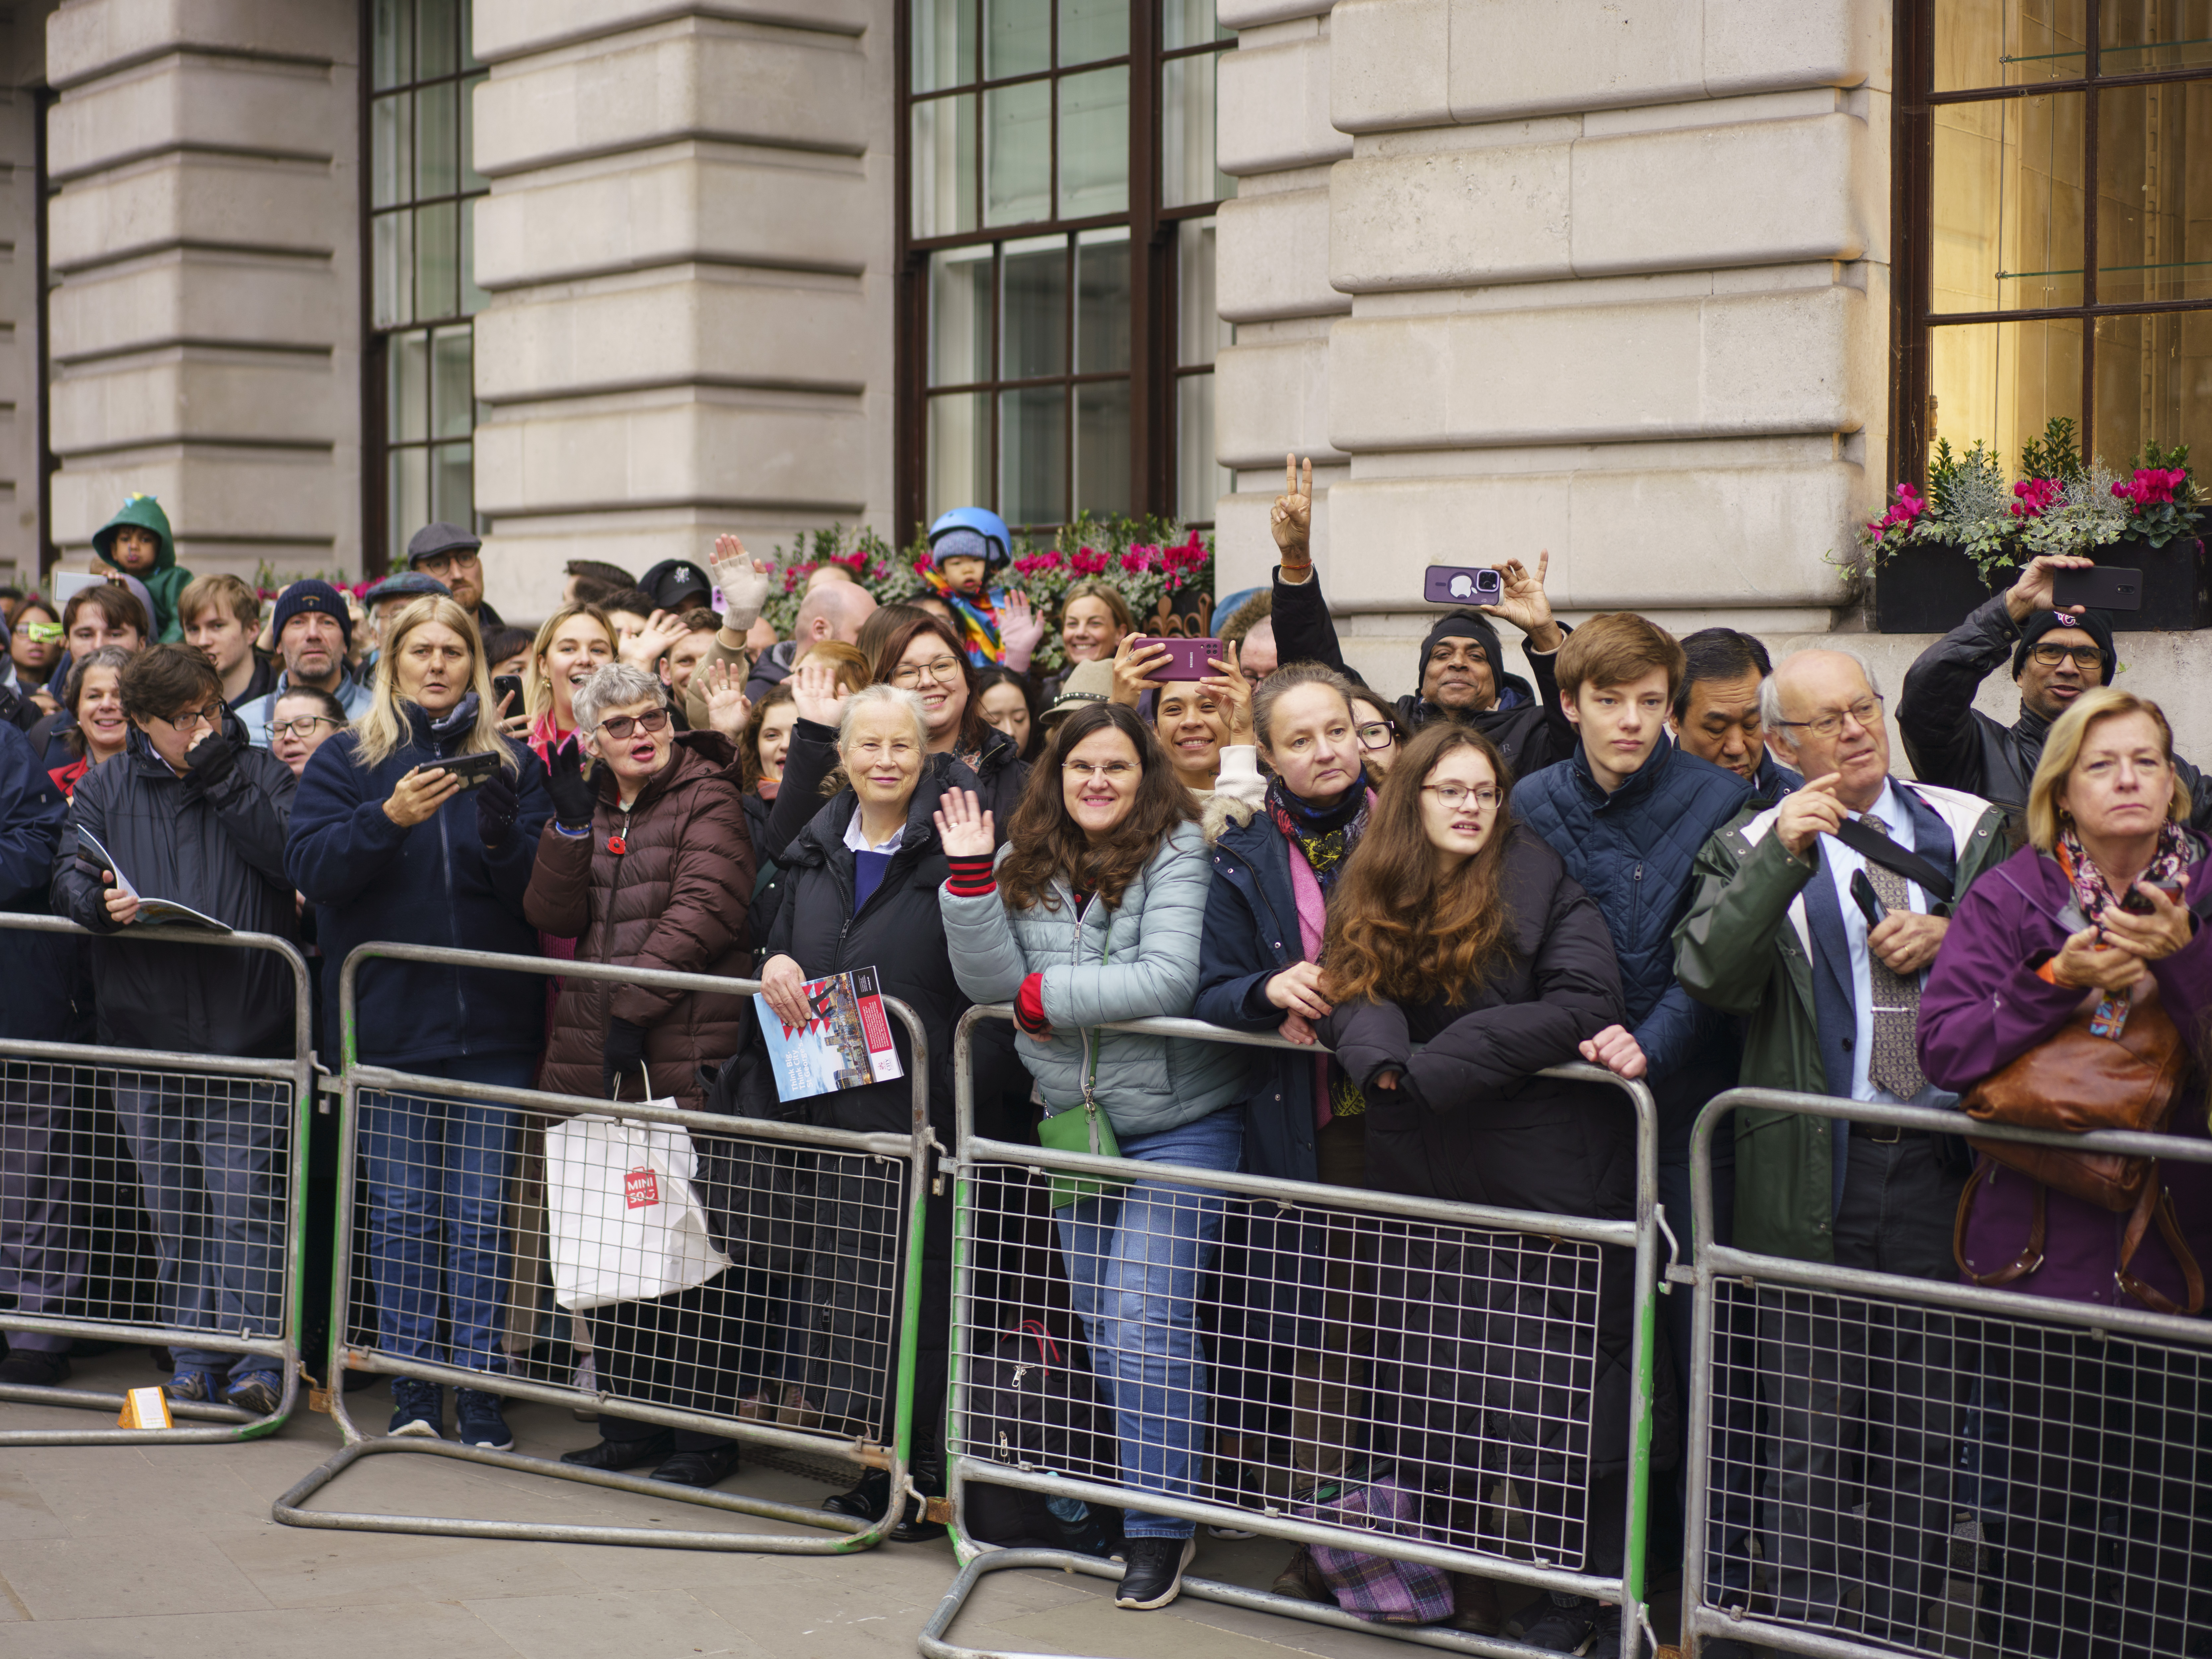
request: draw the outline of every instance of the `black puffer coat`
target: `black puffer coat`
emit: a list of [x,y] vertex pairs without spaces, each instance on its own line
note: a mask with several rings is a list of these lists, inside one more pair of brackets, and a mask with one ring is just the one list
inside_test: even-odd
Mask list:
[[[813,820],[822,806],[823,786],[839,767],[836,729],[802,718],[794,722],[777,799],[763,828],[755,835],[757,856],[783,863],[783,849]],[[993,813],[998,841],[1002,844],[1030,771],[1011,738],[994,727],[987,727],[982,748],[971,765],[960,762],[964,781],[957,787],[975,791],[981,807]]]
[[[1345,1005],[1318,1028],[1367,1098],[1369,1184],[1379,1189],[1553,1214],[1626,1219],[1635,1213],[1635,1118],[1624,1094],[1608,1086],[1532,1078],[1534,1072],[1577,1060],[1578,1042],[1626,1017],[1616,959],[1602,915],[1548,845],[1517,826],[1502,870],[1501,894],[1515,918],[1511,949],[1466,1003]],[[1461,1235],[1418,1225],[1385,1234],[1377,1301],[1386,1328],[1378,1345],[1376,1398],[1398,1395],[1397,1455],[1449,1478],[1457,1497],[1504,1474],[1576,1488],[1626,1468],[1632,1375],[1632,1253],[1606,1246],[1592,1263],[1586,1246],[1530,1236]],[[1395,1091],[1374,1087],[1376,1075],[1392,1067],[1402,1073]],[[1594,1354],[1587,1297],[1597,1293]],[[1594,1406],[1577,1390],[1594,1387]]]
[[[142,896],[179,902],[241,931],[295,937],[297,909],[284,865],[285,841],[297,782],[289,768],[267,751],[250,747],[236,716],[226,713],[223,731],[204,742],[230,744],[233,763],[212,782],[199,763],[180,778],[154,751],[142,731],[131,730],[125,752],[88,771],[77,784],[57,853],[52,890],[55,911],[110,938],[120,931],[107,917],[97,869],[77,858],[80,830],[88,830],[106,848]],[[295,978],[283,959],[266,950],[100,940],[92,945],[99,1032],[102,1042],[214,1054],[271,1058],[292,1052]]]

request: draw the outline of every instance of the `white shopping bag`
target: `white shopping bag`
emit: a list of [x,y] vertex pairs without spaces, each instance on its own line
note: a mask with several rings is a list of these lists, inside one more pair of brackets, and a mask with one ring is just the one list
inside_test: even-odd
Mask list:
[[[695,1155],[690,1137],[684,1128],[586,1115],[554,1124],[545,1133],[544,1156],[552,1274],[556,1302],[572,1312],[667,1295],[703,1284],[731,1265],[710,1238],[702,1209],[694,1195]],[[673,1100],[652,1103],[674,1107]]]

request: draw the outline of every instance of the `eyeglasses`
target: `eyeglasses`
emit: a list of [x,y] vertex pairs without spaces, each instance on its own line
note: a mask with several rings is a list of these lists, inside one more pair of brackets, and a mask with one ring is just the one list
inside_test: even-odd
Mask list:
[[1454,782],[1438,785],[1424,785],[1423,792],[1434,793],[1448,811],[1456,810],[1471,798],[1474,805],[1480,810],[1486,811],[1496,809],[1502,797],[1500,791],[1493,786],[1468,787]]
[[908,689],[916,688],[926,677],[939,684],[951,684],[962,678],[962,664],[959,659],[947,654],[921,665],[904,665],[896,670],[891,677],[894,685]]
[[428,556],[415,562],[415,568],[442,580],[455,568],[473,569],[480,566],[480,555],[475,550],[457,550]]
[[1820,738],[1828,738],[1839,732],[1846,717],[1863,728],[1872,730],[1880,720],[1884,700],[1878,693],[1857,701],[1842,711],[1827,711],[1806,720],[1777,722],[1782,726],[1809,730]]
[[1072,760],[1063,763],[1063,773],[1073,775],[1080,783],[1097,777],[1116,784],[1137,769],[1129,763],[1119,761],[1100,764]]
[[1389,748],[1398,739],[1395,725],[1388,721],[1375,721],[1358,726],[1356,729],[1357,739],[1363,749],[1374,750]]
[[2091,646],[2069,647],[2063,645],[2039,643],[2031,648],[2030,658],[2039,667],[2056,668],[2070,658],[2075,666],[2084,672],[2101,669],[2103,656],[2100,647]]
[[641,730],[648,734],[659,732],[669,725],[671,715],[666,708],[656,708],[637,716],[622,715],[610,716],[600,723],[597,729],[617,742],[628,739],[635,731]]
[[203,709],[188,710],[176,714],[160,717],[176,732],[182,733],[193,731],[203,726],[212,727],[219,726],[223,712],[222,705],[219,703]]
[[328,716],[315,715],[297,717],[289,720],[273,722],[270,728],[272,737],[282,736],[305,740],[313,736],[315,727],[321,723],[335,726],[340,723]]
[[64,636],[64,629],[59,623],[31,623],[21,624],[21,630],[28,640],[35,642],[50,643],[60,641]]

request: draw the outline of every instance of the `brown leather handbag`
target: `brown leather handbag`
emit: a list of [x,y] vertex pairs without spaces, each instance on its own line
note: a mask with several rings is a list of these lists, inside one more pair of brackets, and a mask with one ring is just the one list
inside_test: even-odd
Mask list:
[[[1975,1085],[1960,1103],[1978,1121],[2074,1133],[2099,1130],[2166,1133],[2178,1091],[2191,1072],[2194,1059],[2159,1000],[2155,983],[2147,975],[2138,981],[2128,1020],[2118,1040],[2094,1034],[2090,1021],[2101,994],[2092,990],[2066,1026]],[[2123,1233],[2118,1281],[2132,1297],[2160,1312],[2200,1313],[2205,1300],[2202,1272],[2183,1238],[2170,1196],[2163,1190],[2158,1160],[1971,1137],[1970,1146],[2037,1182],[2028,1244],[2011,1264],[1990,1274],[1974,1273],[1963,1259],[1964,1231],[1983,1170],[1978,1167],[1962,1194],[1954,1228],[1954,1253],[1962,1272],[1977,1285],[2003,1285],[2037,1270],[2043,1260],[2048,1187],[2130,1218]],[[2128,1271],[2151,1225],[2155,1224],[2184,1275],[2190,1304],[2185,1310]]]

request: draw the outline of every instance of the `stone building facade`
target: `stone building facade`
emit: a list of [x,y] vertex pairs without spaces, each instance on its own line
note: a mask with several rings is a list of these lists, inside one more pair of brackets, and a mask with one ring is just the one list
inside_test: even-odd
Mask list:
[[[488,539],[491,595],[512,617],[543,614],[567,558],[699,557],[723,528],[768,547],[835,521],[900,534],[967,486],[1018,501],[1148,507],[1218,524],[1224,589],[1265,578],[1265,518],[1286,449],[1316,461],[1318,568],[1358,660],[1394,685],[1409,674],[1422,566],[1550,551],[1552,591],[1568,615],[1635,605],[1682,629],[1725,620],[1785,642],[1867,627],[1845,561],[1894,473],[1897,12],[1889,0],[73,0],[15,11],[0,129],[0,563],[36,564],[42,539],[73,561],[127,489],[161,496],[193,568],[362,573],[428,517],[472,514]],[[2132,638],[2129,668],[2212,740],[2212,704],[2191,688],[2191,636]],[[1954,55],[1991,17],[2066,12],[2069,0],[1900,0]],[[998,355],[945,368],[948,322],[994,270]],[[1050,343],[1015,344],[1042,294],[1073,319]],[[1871,634],[1860,641],[1893,677],[1922,639]],[[1128,120],[1132,147],[1094,166],[1082,148]],[[1057,171],[1024,185],[1025,143]]]

